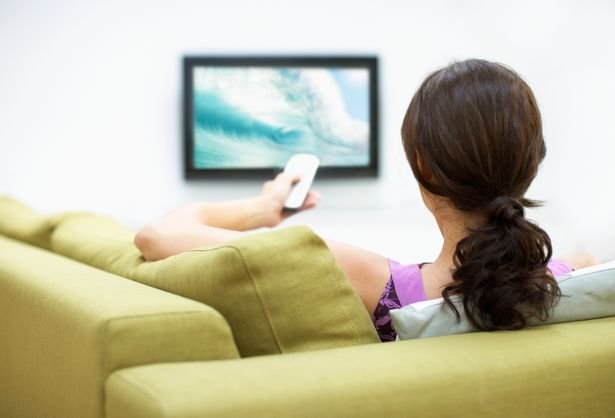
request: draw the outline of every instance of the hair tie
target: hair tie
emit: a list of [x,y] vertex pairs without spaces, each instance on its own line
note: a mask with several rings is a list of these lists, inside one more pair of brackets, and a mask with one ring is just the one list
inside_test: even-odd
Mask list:
[[507,196],[499,196],[491,201],[488,205],[486,210],[488,218],[491,222],[509,224],[519,218],[523,218],[525,214],[524,208],[520,201],[514,198]]

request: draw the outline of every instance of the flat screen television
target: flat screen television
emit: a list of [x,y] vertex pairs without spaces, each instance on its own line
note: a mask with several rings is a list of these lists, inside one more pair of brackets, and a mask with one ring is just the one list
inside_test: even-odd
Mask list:
[[234,57],[192,56],[184,58],[184,143],[185,173],[187,178],[243,177],[257,175],[270,176],[283,167],[289,158],[295,153],[312,153],[320,158],[319,176],[378,176],[378,126],[377,57]]

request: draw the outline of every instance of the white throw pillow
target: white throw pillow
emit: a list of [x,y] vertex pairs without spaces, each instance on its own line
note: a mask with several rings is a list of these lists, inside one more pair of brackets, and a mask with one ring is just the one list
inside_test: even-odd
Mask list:
[[[532,318],[528,319],[528,325],[532,326],[615,316],[615,260],[610,262],[572,272],[557,278],[562,294],[561,298],[546,321],[542,321]],[[464,333],[478,331],[469,320],[464,311],[462,301],[458,296],[452,299],[460,314],[459,322],[454,313],[444,302],[442,298],[419,302],[391,311],[392,322],[399,339],[411,339]]]

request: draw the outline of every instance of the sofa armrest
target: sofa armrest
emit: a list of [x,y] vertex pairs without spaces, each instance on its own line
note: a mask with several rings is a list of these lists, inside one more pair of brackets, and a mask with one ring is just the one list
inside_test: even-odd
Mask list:
[[519,331],[469,334],[329,350],[236,360],[143,366],[115,372],[106,382],[106,409],[108,418],[277,417],[444,417],[596,417],[615,416],[615,378],[615,317],[597,320],[545,326]]
[[108,375],[117,369],[152,363],[237,358],[238,354],[229,326],[218,312],[208,306],[125,279],[28,245],[0,236],[0,417],[103,417],[103,385]]

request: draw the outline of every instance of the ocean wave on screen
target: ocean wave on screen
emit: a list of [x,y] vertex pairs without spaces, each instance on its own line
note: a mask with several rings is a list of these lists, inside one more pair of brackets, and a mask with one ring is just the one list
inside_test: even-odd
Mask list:
[[368,161],[369,132],[367,122],[354,119],[346,112],[341,92],[333,77],[327,70],[313,69],[306,71],[295,69],[276,70],[261,68],[238,69],[226,68],[200,69],[195,71],[194,121],[195,141],[195,166],[200,168],[225,167],[258,167],[283,166],[291,155],[298,152],[309,152],[319,156],[323,165],[365,165]]

